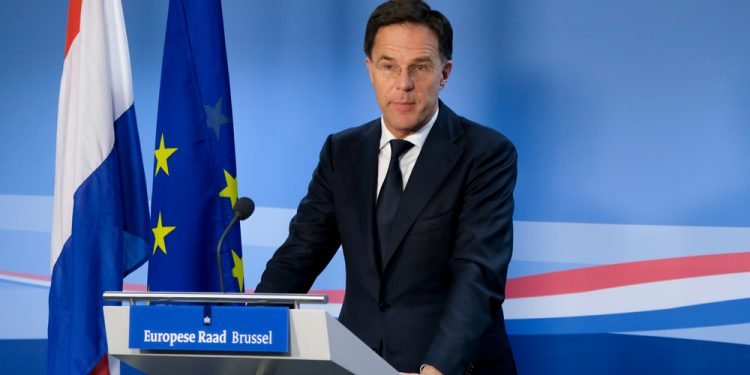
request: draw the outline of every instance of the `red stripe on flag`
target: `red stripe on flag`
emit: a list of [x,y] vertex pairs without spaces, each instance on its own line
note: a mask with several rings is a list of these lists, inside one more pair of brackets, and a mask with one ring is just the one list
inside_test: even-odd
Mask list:
[[533,297],[590,291],[615,287],[676,279],[744,272],[750,272],[750,252],[684,257],[633,262],[591,267],[533,275],[511,279],[507,281],[506,298],[516,298]]
[[79,33],[80,27],[80,19],[82,3],[82,0],[70,0],[69,6],[68,17],[68,22],[66,35],[65,56],[66,58],[71,45],[73,41]]
[[97,364],[95,368],[90,372],[90,375],[109,375],[110,373],[109,371],[108,356],[106,353]]

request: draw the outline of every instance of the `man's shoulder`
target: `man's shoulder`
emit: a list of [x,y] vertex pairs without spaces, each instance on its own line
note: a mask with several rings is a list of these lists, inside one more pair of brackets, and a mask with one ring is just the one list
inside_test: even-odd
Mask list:
[[377,150],[377,143],[380,137],[380,120],[373,120],[361,125],[349,128],[330,134],[327,139],[325,148],[327,149],[331,158],[336,159],[342,157],[349,158],[353,155],[358,154],[367,149]]
[[491,142],[497,142],[502,143],[511,142],[505,135],[498,130],[489,126],[481,124],[461,116],[459,118],[468,137],[480,139],[485,139]]
[[379,131],[380,123],[380,119],[378,118],[357,126],[351,127],[331,134],[332,140],[337,143],[342,142],[349,143],[347,142],[358,141],[375,134],[372,133]]
[[452,126],[457,128],[450,131],[460,133],[463,142],[471,145],[473,149],[494,148],[505,148],[516,149],[511,140],[498,130],[489,126],[479,123],[462,116],[456,114],[450,110],[448,123]]
[[454,119],[453,126],[461,127],[461,135],[455,142],[462,147],[465,158],[472,161],[470,165],[481,166],[477,171],[482,171],[489,166],[495,166],[504,170],[507,168],[514,171],[516,167],[518,156],[516,148],[512,141],[498,130],[478,123],[461,116],[456,115]]

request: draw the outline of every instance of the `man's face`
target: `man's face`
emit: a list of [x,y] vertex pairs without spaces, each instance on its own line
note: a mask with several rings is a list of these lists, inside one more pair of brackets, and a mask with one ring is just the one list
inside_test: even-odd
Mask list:
[[424,25],[405,23],[381,27],[376,34],[370,56],[366,61],[370,77],[374,87],[377,100],[385,121],[386,126],[397,138],[402,138],[418,130],[426,124],[435,112],[438,104],[438,95],[449,75],[452,67],[452,61],[443,61],[440,55],[437,36],[431,29]]

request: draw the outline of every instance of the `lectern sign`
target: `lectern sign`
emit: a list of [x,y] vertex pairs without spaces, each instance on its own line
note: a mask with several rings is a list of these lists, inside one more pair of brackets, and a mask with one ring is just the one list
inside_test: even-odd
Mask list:
[[285,307],[208,306],[130,306],[130,317],[129,348],[180,351],[229,351],[286,353],[289,349],[289,310]]

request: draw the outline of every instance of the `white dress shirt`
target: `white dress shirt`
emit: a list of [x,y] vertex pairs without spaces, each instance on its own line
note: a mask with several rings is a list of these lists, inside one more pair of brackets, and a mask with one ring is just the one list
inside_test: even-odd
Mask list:
[[[427,137],[437,118],[439,110],[438,108],[427,124],[414,133],[403,139],[415,145],[401,156],[399,162],[402,173],[403,186],[404,190],[407,185],[409,178]],[[385,179],[390,161],[391,154],[390,141],[397,138],[386,128],[383,117],[381,115],[381,135],[379,147],[378,166],[378,185],[376,199],[379,194],[380,190]]]

